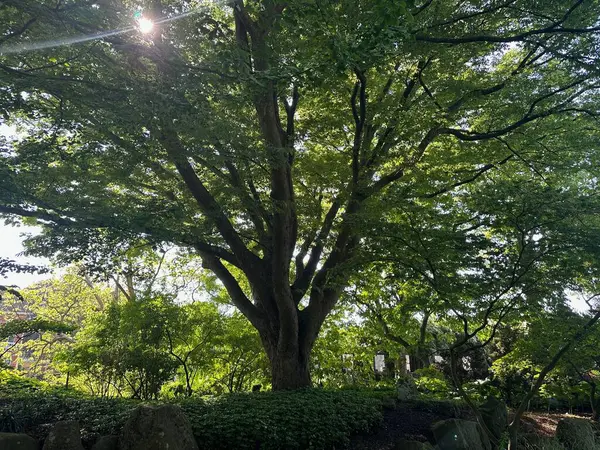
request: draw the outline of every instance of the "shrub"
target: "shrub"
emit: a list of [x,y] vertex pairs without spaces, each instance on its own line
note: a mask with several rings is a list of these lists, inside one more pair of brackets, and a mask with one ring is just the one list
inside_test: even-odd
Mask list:
[[[394,390],[328,391],[319,389],[288,392],[270,392],[226,395],[205,399],[193,398],[177,401],[189,418],[201,449],[315,449],[326,449],[339,448],[348,444],[351,434],[368,431],[382,421],[382,401],[390,396]],[[82,427],[82,438],[93,442],[95,436],[119,433],[131,411],[139,402],[121,399],[91,398],[75,391],[52,387],[42,383],[11,375],[0,379],[0,431],[22,431],[39,438],[44,438],[51,424],[60,420],[78,420]]]
[[191,421],[199,446],[203,449],[287,449],[324,449],[337,448],[347,445],[351,434],[368,431],[382,420],[381,401],[370,396],[368,392],[354,391],[343,391],[306,390],[293,392],[272,392],[248,394],[233,394],[209,399],[202,404],[194,400],[181,401],[181,405]]
[[477,380],[465,383],[464,382],[463,388],[467,394],[474,402],[479,403],[484,402],[486,398],[491,397],[502,398],[501,393],[497,387],[493,383],[490,379],[486,379],[482,380]]
[[36,380],[23,377],[18,374],[19,373],[9,369],[0,369],[0,398],[4,399],[13,397],[36,393],[45,388],[45,384]]
[[117,399],[90,398],[77,391],[51,386],[45,383],[23,377],[11,371],[0,371],[0,431],[25,431],[38,437],[43,437],[47,430],[45,425],[61,420],[76,420],[80,422],[83,434],[112,434],[118,432],[127,418],[129,413],[135,406],[135,402]]
[[406,402],[404,406],[408,408],[416,410],[422,413],[429,413],[437,417],[457,418],[474,420],[473,414],[470,409],[462,399],[443,400],[422,398],[411,402]]
[[61,395],[40,393],[33,395],[12,399],[0,408],[0,422],[6,429],[11,424],[18,424],[19,431],[25,431],[38,437],[43,437],[47,431],[45,425],[62,420],[77,420],[81,425],[83,435],[103,435],[117,433],[122,427],[130,412],[135,406],[134,402],[116,399],[91,399],[72,397]]
[[425,397],[436,399],[446,399],[452,396],[452,388],[441,371],[431,366],[419,369],[414,372],[414,377],[417,388]]

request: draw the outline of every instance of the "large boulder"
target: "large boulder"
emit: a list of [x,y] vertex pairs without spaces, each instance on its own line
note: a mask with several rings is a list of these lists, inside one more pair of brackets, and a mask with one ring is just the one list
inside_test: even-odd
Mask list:
[[488,429],[496,440],[498,442],[501,438],[508,425],[508,411],[505,403],[493,397],[488,397],[484,403],[479,408],[481,414],[484,422]]
[[123,428],[119,441],[119,450],[198,450],[198,446],[195,440],[189,421],[181,409],[174,405],[165,405],[157,407],[143,405],[135,409]]
[[398,441],[392,450],[433,450],[433,446],[427,442],[418,442],[420,441],[402,439],[402,440]]
[[32,437],[25,434],[13,433],[0,433],[0,450],[38,450],[39,448],[38,441]]
[[569,418],[563,418],[558,423],[556,431],[556,437],[561,444],[568,450],[596,450],[594,432],[591,424],[587,419]]
[[440,450],[491,450],[491,445],[489,440],[477,422],[458,419],[448,419],[434,424],[432,428],[433,435]]
[[103,436],[99,438],[93,446],[91,450],[118,450],[119,442],[119,437],[114,435],[109,435],[107,436]]
[[44,443],[43,450],[84,450],[81,440],[80,427],[78,421],[59,421],[54,424],[49,433]]

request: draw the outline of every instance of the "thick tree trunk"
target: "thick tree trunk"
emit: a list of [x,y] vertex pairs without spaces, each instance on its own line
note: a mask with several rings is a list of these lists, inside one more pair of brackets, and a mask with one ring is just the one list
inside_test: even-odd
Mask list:
[[297,353],[284,355],[276,353],[270,357],[272,376],[272,390],[290,390],[311,387],[312,385],[309,368],[308,358]]
[[309,363],[313,340],[308,340],[304,332],[295,332],[302,330],[302,326],[298,323],[298,327],[287,327],[278,331],[280,332],[273,333],[271,329],[259,329],[259,333],[266,353],[269,358],[271,369],[272,390],[290,390],[311,387],[312,385],[310,374]]

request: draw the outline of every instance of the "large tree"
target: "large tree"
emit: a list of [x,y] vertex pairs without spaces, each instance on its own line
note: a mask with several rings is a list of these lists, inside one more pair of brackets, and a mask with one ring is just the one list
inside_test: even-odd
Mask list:
[[384,194],[394,191],[399,196],[442,196],[502,166],[510,165],[514,171],[553,171],[565,166],[591,167],[597,160],[595,130],[600,5],[594,1],[535,0],[424,0],[420,1],[342,0],[235,0],[226,5],[179,0],[147,0],[143,15],[157,23],[150,33],[142,34],[134,26],[134,3],[127,0],[63,1],[4,0],[1,7],[0,107],[4,115],[22,126],[20,139],[5,144],[0,155],[0,214],[34,218],[45,225],[45,233],[30,243],[32,249],[70,259],[93,259],[137,242],[169,242],[193,250],[224,284],[233,302],[258,330],[271,363],[273,388],[295,388],[310,385],[309,355],[321,327],[354,269],[353,260],[361,250],[361,215],[380,216],[388,206]]

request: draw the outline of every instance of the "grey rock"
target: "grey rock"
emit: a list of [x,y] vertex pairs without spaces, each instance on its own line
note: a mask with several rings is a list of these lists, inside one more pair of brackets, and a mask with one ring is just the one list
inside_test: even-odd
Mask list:
[[491,450],[491,445],[489,440],[481,428],[476,422],[458,419],[448,419],[434,424],[432,430],[437,444],[441,450]]
[[135,409],[123,428],[119,441],[119,450],[198,450],[198,446],[195,440],[189,421],[181,409],[174,405],[166,405],[155,407],[143,405]]
[[419,393],[414,380],[411,375],[407,375],[398,379],[396,386],[397,399],[400,401],[409,401],[417,399],[419,395]]
[[99,438],[93,446],[91,450],[118,450],[119,442],[119,437],[115,435],[109,435],[107,436],[103,436]]
[[0,433],[0,450],[38,450],[39,448],[38,441],[32,437],[25,434],[15,433]]
[[78,421],[59,421],[54,424],[44,443],[43,450],[84,450],[83,446],[81,442],[80,427]]
[[595,450],[596,448],[594,432],[591,423],[587,419],[569,418],[563,418],[558,423],[556,431],[556,439],[568,450]]
[[508,411],[505,403],[493,397],[489,397],[479,408],[481,414],[484,422],[488,429],[496,440],[500,440],[504,431],[505,431],[508,425]]

